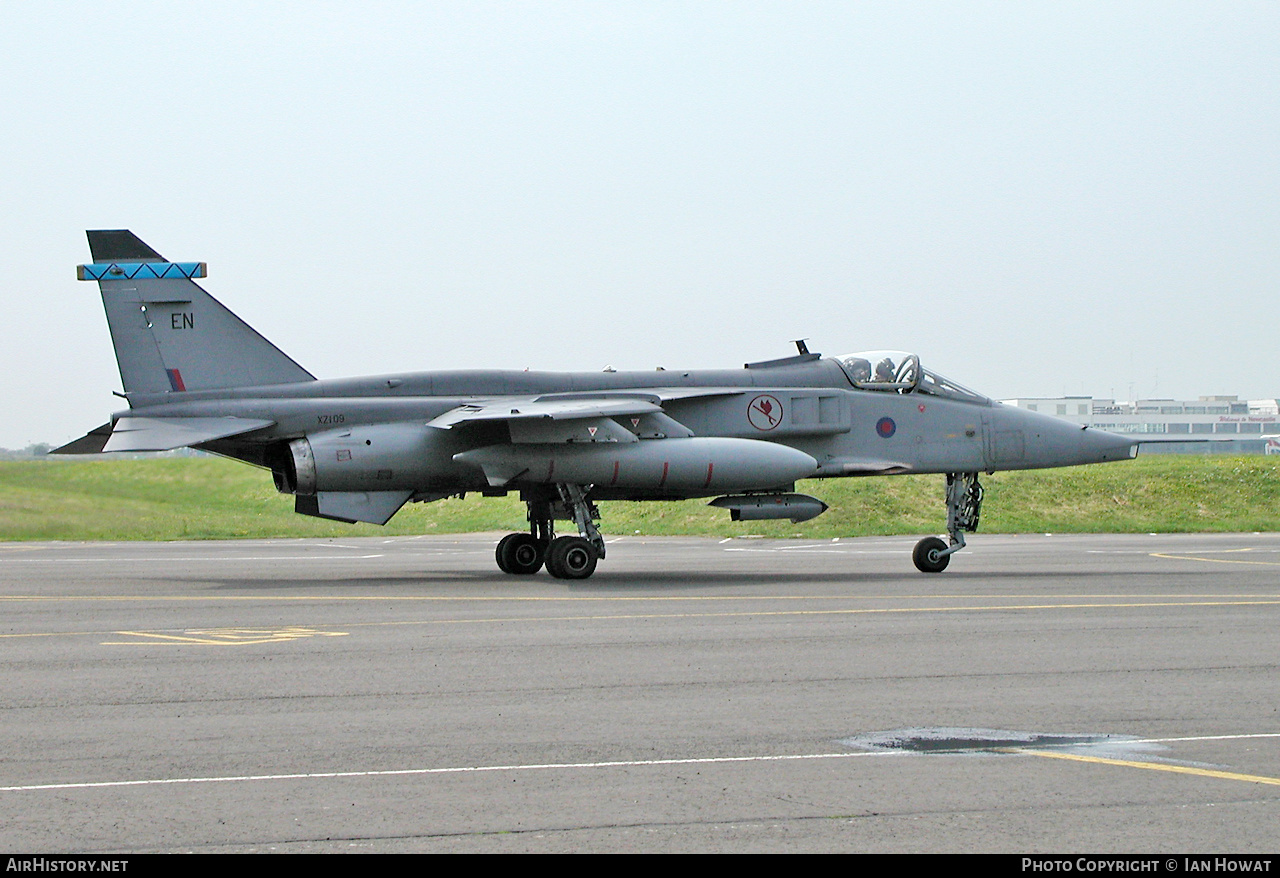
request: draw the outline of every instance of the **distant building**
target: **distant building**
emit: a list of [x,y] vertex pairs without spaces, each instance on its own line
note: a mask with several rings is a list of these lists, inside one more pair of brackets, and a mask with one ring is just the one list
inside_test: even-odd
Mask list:
[[1154,444],[1143,447],[1142,453],[1184,453],[1265,454],[1280,453],[1280,403],[1275,399],[1241,401],[1237,396],[1203,396],[1195,401],[1180,401],[1169,399],[1148,399],[1126,402],[1082,396],[1012,399],[1002,401],[1007,405],[1056,416],[1073,422],[1121,434],[1150,434],[1173,437],[1184,435],[1197,437],[1210,435],[1217,437],[1214,442]]

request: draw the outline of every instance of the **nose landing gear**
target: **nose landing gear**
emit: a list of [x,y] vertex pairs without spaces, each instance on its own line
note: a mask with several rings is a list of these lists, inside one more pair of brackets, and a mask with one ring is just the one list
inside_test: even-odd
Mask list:
[[978,472],[964,473],[947,473],[946,478],[947,524],[949,544],[938,537],[929,537],[917,542],[913,552],[913,562],[919,571],[929,573],[937,573],[946,569],[951,555],[965,547],[964,532],[977,532],[983,495],[983,490],[978,480]]

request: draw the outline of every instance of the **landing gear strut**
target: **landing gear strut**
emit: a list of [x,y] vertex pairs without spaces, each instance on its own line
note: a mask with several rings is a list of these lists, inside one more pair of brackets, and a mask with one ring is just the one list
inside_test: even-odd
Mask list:
[[[495,553],[498,566],[504,572],[512,574],[534,574],[545,565],[551,576],[564,579],[585,579],[592,575],[599,560],[605,557],[605,543],[595,523],[600,517],[597,507],[585,497],[591,486],[571,484],[556,484],[554,497],[546,490],[523,492],[522,497],[527,505],[531,532],[510,534],[499,542]],[[581,536],[555,536],[554,525],[556,519],[573,520]]]
[[942,572],[948,565],[950,556],[965,546],[964,532],[974,533],[978,528],[983,492],[976,472],[966,473],[947,473],[946,479],[947,525],[949,544],[938,537],[928,537],[918,542],[913,551],[913,562],[920,571],[930,573]]

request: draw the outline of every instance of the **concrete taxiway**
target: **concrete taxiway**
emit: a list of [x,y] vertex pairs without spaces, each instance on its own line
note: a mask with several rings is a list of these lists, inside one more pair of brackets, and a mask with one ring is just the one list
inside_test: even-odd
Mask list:
[[940,576],[914,571],[909,538],[797,541],[626,538],[610,542],[608,559],[585,584],[498,573],[491,536],[143,544],[0,543],[0,846],[13,851],[783,851],[1274,852],[1280,802],[1280,534],[1102,536],[977,536]]

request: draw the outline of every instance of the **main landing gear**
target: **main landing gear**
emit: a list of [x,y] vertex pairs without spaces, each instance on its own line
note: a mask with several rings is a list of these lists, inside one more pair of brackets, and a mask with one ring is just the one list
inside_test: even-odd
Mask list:
[[[497,563],[502,572],[518,575],[534,574],[544,566],[552,576],[563,579],[586,579],[594,573],[598,560],[605,558],[605,543],[595,523],[600,517],[597,507],[585,498],[588,487],[572,484],[557,484],[555,496],[548,491],[526,491],[521,494],[528,507],[529,533],[512,533],[498,543],[495,553]],[[573,520],[581,536],[555,536],[554,523],[556,519]]]
[[950,556],[965,546],[964,532],[974,533],[978,528],[983,492],[976,472],[966,473],[947,473],[946,480],[947,526],[950,544],[938,537],[929,537],[917,542],[913,552],[913,562],[920,571],[928,573],[942,572],[948,565]]

